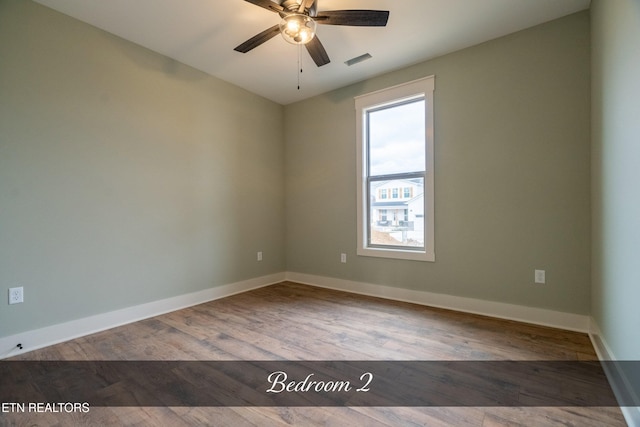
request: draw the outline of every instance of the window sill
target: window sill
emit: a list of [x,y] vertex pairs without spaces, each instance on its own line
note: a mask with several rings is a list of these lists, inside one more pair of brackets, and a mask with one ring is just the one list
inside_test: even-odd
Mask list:
[[411,251],[395,249],[373,248],[364,248],[362,247],[357,250],[357,256],[364,256],[386,258],[405,260],[435,262],[435,253],[423,251]]

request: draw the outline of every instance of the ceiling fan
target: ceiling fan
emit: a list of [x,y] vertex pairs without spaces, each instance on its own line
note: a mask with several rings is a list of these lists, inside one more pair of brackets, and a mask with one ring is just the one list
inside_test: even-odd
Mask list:
[[242,53],[246,53],[269,40],[279,33],[289,42],[293,44],[303,44],[318,67],[328,64],[330,60],[323,45],[315,34],[316,24],[331,25],[380,27],[386,26],[390,11],[370,10],[353,10],[317,11],[318,0],[284,0],[279,4],[269,0],[244,0],[250,3],[279,14],[282,19],[281,23],[273,26],[249,39],[233,49]]

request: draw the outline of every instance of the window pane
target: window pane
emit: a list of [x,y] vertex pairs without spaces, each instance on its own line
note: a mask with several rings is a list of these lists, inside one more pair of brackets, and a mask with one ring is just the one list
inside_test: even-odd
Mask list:
[[[369,194],[371,195],[369,220],[370,224],[370,245],[377,245],[407,247],[420,248],[424,247],[424,178],[414,178],[383,181],[371,181]],[[403,197],[393,199],[377,197],[394,188],[411,188],[410,192],[401,193]]]
[[369,175],[373,176],[399,173],[425,171],[425,101],[423,99],[378,110],[367,112],[369,153]]

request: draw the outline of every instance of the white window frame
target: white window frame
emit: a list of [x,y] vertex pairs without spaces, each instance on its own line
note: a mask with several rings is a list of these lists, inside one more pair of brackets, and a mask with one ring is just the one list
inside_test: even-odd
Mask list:
[[[435,89],[435,76],[429,76],[421,79],[363,95],[355,97],[356,119],[357,172],[357,255],[364,256],[435,262],[434,234],[435,228],[434,211],[434,110],[433,93]],[[424,246],[422,250],[377,247],[368,246],[368,227],[367,220],[369,215],[368,208],[367,193],[368,172],[366,132],[364,128],[367,111],[387,105],[394,104],[407,100],[423,97],[425,101],[425,161],[424,202]]]

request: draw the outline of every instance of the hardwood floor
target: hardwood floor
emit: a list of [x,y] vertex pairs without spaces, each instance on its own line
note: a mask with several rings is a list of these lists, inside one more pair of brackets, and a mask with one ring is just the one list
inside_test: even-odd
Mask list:
[[[21,355],[11,360],[390,360],[517,360],[598,360],[587,335],[573,332],[369,297],[286,282],[148,319]],[[94,407],[87,413],[63,414],[0,414],[0,425],[20,426],[130,425],[179,426],[204,425],[263,426],[267,425],[390,426],[622,426],[626,425],[619,408],[613,407],[307,407],[134,407],[106,408]]]

